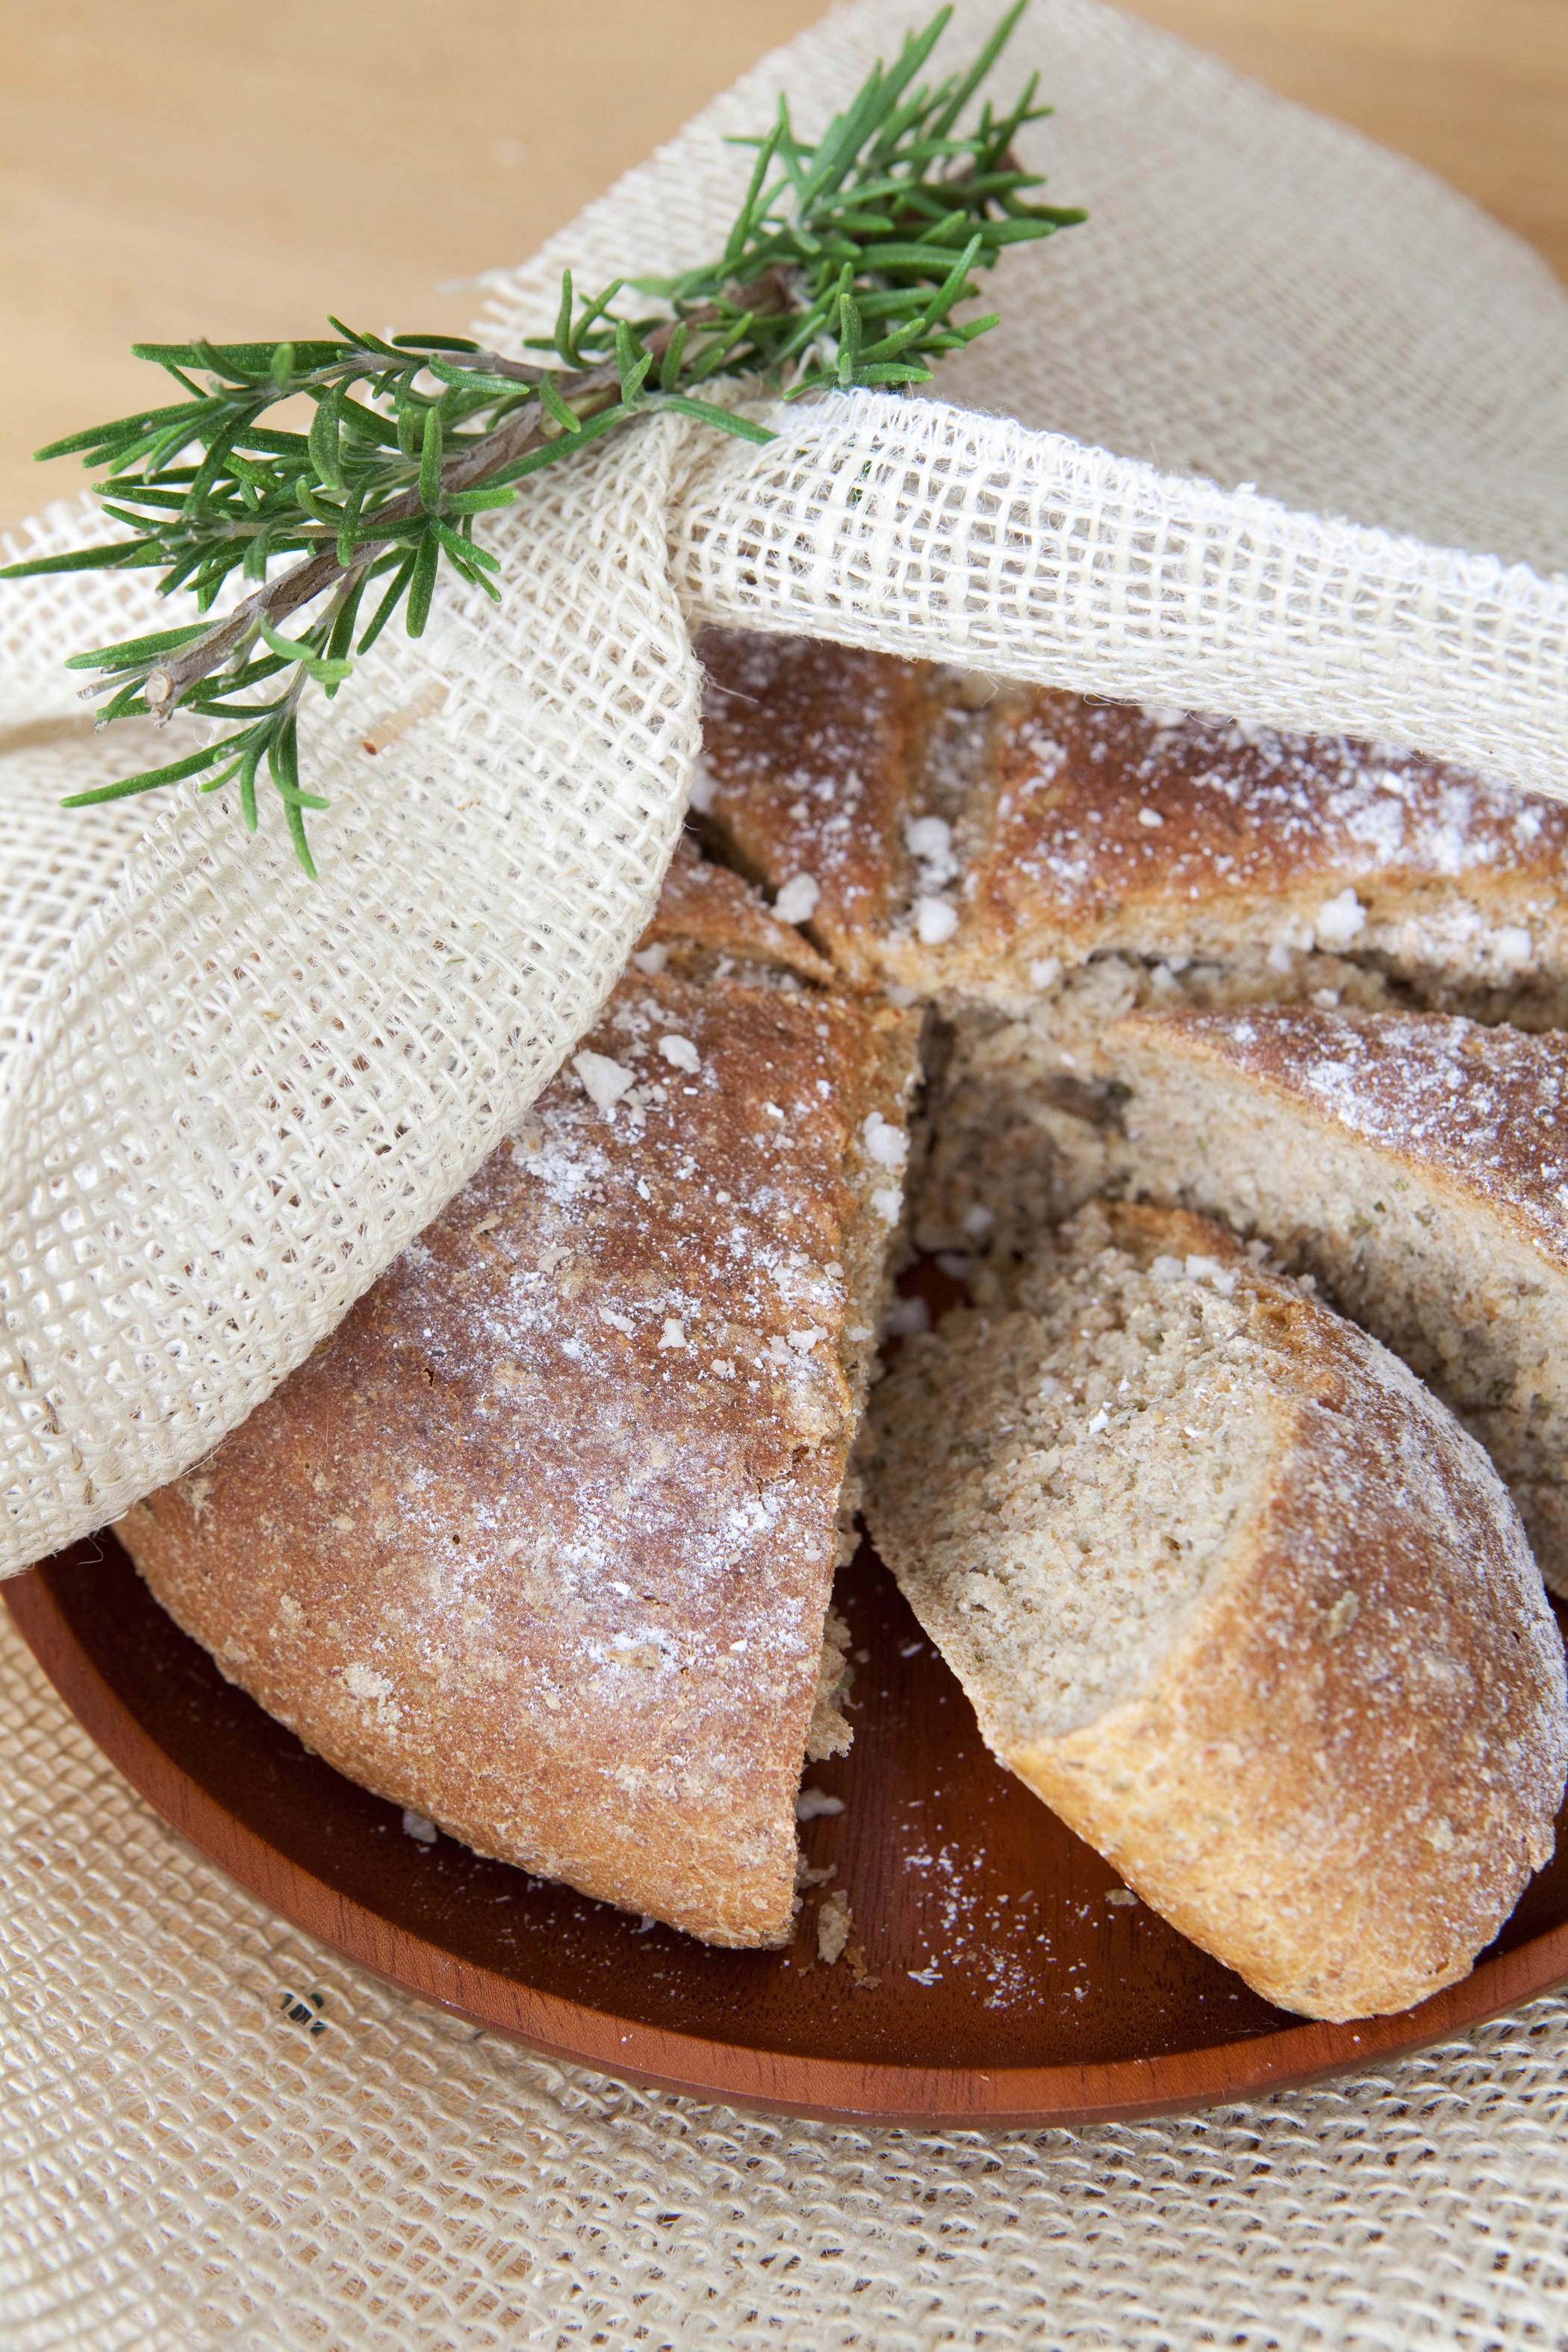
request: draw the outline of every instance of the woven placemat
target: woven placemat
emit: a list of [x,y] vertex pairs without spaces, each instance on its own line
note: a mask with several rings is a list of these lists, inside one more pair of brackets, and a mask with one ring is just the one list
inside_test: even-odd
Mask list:
[[12,2352],[70,2346],[187,2352],[195,2346],[369,2352],[500,2347],[969,2347],[1026,2346],[1101,2352],[1364,2347],[1558,2347],[1568,2339],[1568,2002],[1549,1999],[1464,2041],[1321,2090],[1142,2125],[1025,2133],[877,2131],[750,2117],[558,2066],[393,1992],[267,1912],[153,1816],[90,1744],[0,1617],[0,2138],[6,2176],[0,2247],[0,2341]]

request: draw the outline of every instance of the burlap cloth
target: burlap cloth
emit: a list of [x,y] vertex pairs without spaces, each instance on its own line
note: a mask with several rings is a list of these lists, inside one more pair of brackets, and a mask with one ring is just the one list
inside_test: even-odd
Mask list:
[[[69,736],[64,653],[148,624],[134,575],[5,595],[0,638],[0,1087],[9,1123],[0,1209],[5,1567],[67,1539],[203,1452],[302,1355],[486,1153],[584,1028],[636,936],[678,829],[697,740],[691,622],[801,628],[1276,724],[1355,728],[1568,792],[1568,303],[1539,263],[1447,190],[1087,0],[1038,0],[1018,46],[1064,110],[1035,141],[1060,197],[1089,201],[1096,226],[1008,260],[1005,330],[947,373],[930,402],[842,398],[788,416],[786,439],[760,456],[663,423],[559,476],[493,539],[510,568],[501,621],[455,598],[415,655],[384,638],[310,748],[339,803],[312,891],[271,829],[254,847],[214,800],[59,818],[54,801],[126,755]],[[398,1998],[268,1916],[148,1815],[63,1713],[6,1626],[0,1630],[5,2217],[0,2313],[5,2347],[651,2345],[1512,2347],[1568,2343],[1568,2042],[1558,2001],[1384,2074],[1183,2122],[1030,2135],[880,2133],[746,2119],[558,2069]],[[786,82],[807,131],[908,21],[898,0],[866,0],[781,54],[496,292],[486,332],[513,338],[553,308],[551,268],[677,268],[707,252],[749,164],[722,133],[756,128]],[[25,544],[70,545],[89,525],[66,510],[28,530]],[[984,37],[993,0],[960,0],[954,47]]]
[[0,2266],[0,2339],[10,2352],[77,2345],[163,2352],[234,2344],[258,2352],[434,2352],[445,2347],[1060,2347],[1063,2352],[1313,2352],[1313,2347],[1555,2347],[1568,2340],[1568,2005],[1555,1999],[1388,2070],[1188,2118],[1042,2133],[879,2131],[747,2117],[558,2066],[395,1993],[268,1913],[160,1823],[97,1755],[0,1618],[0,1814],[4,1822],[0,2095],[7,2184]]

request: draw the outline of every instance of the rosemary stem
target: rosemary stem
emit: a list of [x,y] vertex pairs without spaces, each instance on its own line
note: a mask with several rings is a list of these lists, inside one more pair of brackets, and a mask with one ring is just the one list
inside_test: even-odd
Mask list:
[[[930,382],[934,365],[998,323],[959,311],[1012,246],[1071,226],[1081,212],[1025,200],[1042,182],[1015,153],[1016,135],[1044,114],[1032,76],[1009,109],[971,108],[1026,5],[1014,0],[969,68],[928,84],[918,78],[953,13],[943,4],[810,143],[798,139],[782,97],[771,129],[735,143],[755,150],[749,184],[721,251],[674,278],[621,278],[586,297],[565,271],[552,332],[526,338],[518,359],[443,334],[367,335],[332,318],[332,336],[272,342],[135,346],[177,383],[181,397],[71,435],[39,455],[75,454],[102,468],[105,517],[134,536],[0,566],[0,580],[97,569],[158,568],[161,593],[192,591],[204,615],[239,574],[251,590],[226,617],[153,631],[71,656],[105,725],[145,713],[162,727],[181,705],[238,729],[186,757],[70,797],[69,805],[127,797],[210,771],[202,791],[217,791],[238,774],[242,821],[255,831],[257,779],[264,765],[282,802],[300,863],[313,876],[303,813],[329,805],[300,784],[297,716],[307,685],[334,696],[400,609],[409,638],[425,632],[438,581],[451,577],[500,601],[501,562],[475,535],[478,518],[525,497],[524,482],[646,412],[666,411],[753,442],[774,436],[710,394],[720,382],[762,383],[788,402],[825,388],[909,391]],[[300,394],[313,408],[308,433],[279,428],[268,410]],[[628,290],[650,299],[653,315],[629,313]],[[301,630],[279,625],[326,598]]]
[[[389,550],[390,540],[360,541],[350,565],[325,549],[257,590],[221,623],[150,670],[142,692],[155,727],[163,727],[191,688],[223,665],[263,615],[275,625],[353,574],[363,574]],[[481,486],[488,478],[556,436],[548,420],[531,405],[442,466],[441,486],[443,497]],[[609,363],[567,376],[559,386],[562,400],[582,422],[616,404],[622,384],[616,365]],[[781,272],[773,269],[752,285],[737,290],[735,300],[751,310],[761,304],[775,314],[789,305],[790,296]],[[722,315],[716,305],[707,305],[649,332],[644,346],[661,360],[679,329],[716,324]],[[548,372],[488,353],[458,353],[451,362],[537,384]],[[416,488],[391,499],[373,519],[389,523],[413,520],[423,509]],[[84,698],[102,689],[85,688]]]

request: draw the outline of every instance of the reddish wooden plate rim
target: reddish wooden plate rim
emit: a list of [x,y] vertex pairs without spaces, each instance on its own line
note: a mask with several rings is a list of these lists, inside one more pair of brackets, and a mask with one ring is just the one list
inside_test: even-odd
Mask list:
[[1463,1981],[1409,2011],[1340,2026],[1308,2021],[1242,2041],[1145,2057],[1075,2064],[937,2068],[772,2052],[659,2028],[599,2005],[579,2004],[458,1957],[352,1897],[256,1833],[176,1762],[113,1687],[86,1649],[50,1586],[47,1564],[7,1583],[4,1597],[13,1621],[61,1698],[110,1761],[165,1821],[229,1876],[287,1919],[397,1988],[550,2055],[645,2085],[748,2108],[860,2124],[1020,2127],[1135,2119],[1300,2087],[1436,2043],[1568,1983],[1568,1921],[1482,1960]]

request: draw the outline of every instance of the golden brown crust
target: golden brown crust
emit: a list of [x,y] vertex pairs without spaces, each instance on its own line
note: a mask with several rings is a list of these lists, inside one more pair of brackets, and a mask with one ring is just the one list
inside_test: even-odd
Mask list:
[[[342,1769],[487,1850],[723,1943],[774,1940],[789,1918],[795,1789],[816,1685],[845,1465],[868,1356],[868,1220],[867,1116],[898,1121],[910,1041],[897,1021],[819,992],[833,982],[1013,1006],[1095,957],[1255,959],[1287,949],[1270,993],[1310,986],[1289,955],[1342,950],[1414,992],[1568,971],[1568,814],[1414,758],[984,683],[837,646],[711,634],[701,643],[710,678],[699,822],[769,888],[810,883],[815,903],[785,922],[736,876],[683,851],[605,1022],[527,1122],[310,1361],[201,1472],[141,1506],[121,1530],[157,1592],[235,1676]],[[1240,1740],[1241,1673],[1283,1694],[1277,1720],[1317,1759],[1292,1800],[1329,1824],[1320,1875],[1279,1895],[1304,2006],[1366,1995],[1342,1955],[1355,1906],[1335,1891],[1347,1830],[1332,1726],[1370,1701],[1338,1650],[1303,1684],[1277,1642],[1299,1636],[1295,1556],[1308,1499],[1282,1486],[1258,1534],[1247,1608],[1215,1599],[1200,1685],[1128,1736],[1169,1747],[1129,1871],[1173,1917],[1226,1900],[1213,1846],[1160,1839],[1171,1791],[1238,1836],[1279,1765],[1277,1734]],[[1445,1063],[1415,1056],[1441,1116],[1412,1139],[1410,1069],[1363,1054],[1345,1085],[1378,1149],[1426,1151],[1435,1181],[1476,1186],[1490,1155],[1494,1205],[1563,1262],[1563,1167],[1535,1140],[1561,1119],[1562,1055],[1509,1116],[1455,1132]],[[1431,1909],[1408,1924],[1413,1966],[1429,1990],[1535,1832],[1526,1827],[1491,1874],[1459,1838],[1458,1943]],[[1322,1044],[1306,1025],[1253,1072],[1259,1085],[1321,1096]],[[1302,1391],[1280,1452],[1327,1460],[1323,1397]],[[1273,1966],[1251,1896],[1226,1931],[1256,1982]],[[1301,1959],[1312,1917],[1333,1917],[1342,1958]],[[1378,1522],[1348,1455],[1329,1484]],[[1215,1745],[1238,1758],[1229,1799],[1210,1776]],[[1197,1037],[1193,1053],[1240,1051],[1240,1031]],[[1541,1527],[1561,1509],[1561,1489],[1542,1481]],[[1420,1736],[1442,1745],[1440,1707]]]
[[[321,1348],[200,1470],[133,1510],[121,1532],[157,1595],[237,1680],[348,1775],[435,1820],[470,1845],[723,1944],[769,1943],[785,1933],[793,1906],[795,1793],[817,1686],[842,1482],[872,1338],[853,1292],[871,1192],[887,1175],[864,1151],[868,1118],[900,1123],[911,1052],[901,1017],[794,987],[689,980],[668,971],[628,975],[574,1066]],[[721,939],[734,932],[732,895],[724,891]]]
[[[1247,963],[1258,996],[1298,998],[1364,968],[1430,1003],[1531,1022],[1563,1018],[1568,976],[1568,808],[1411,753],[1337,738],[1304,738],[1037,688],[987,688],[971,676],[811,641],[728,636],[710,631],[701,642],[710,677],[702,804],[748,870],[773,887],[802,873],[823,884],[816,934],[854,982],[889,982],[943,1001],[1026,1003],[1054,985],[1052,971],[1114,952],[1157,963]],[[952,837],[913,855],[911,827],[934,816]]]
[[[1146,1209],[1109,1208],[1112,1241],[1139,1264],[1202,1248],[1223,1267],[1249,1357],[1244,1445],[1268,1470],[1165,1653],[1135,1692],[1057,1738],[1026,1734],[1016,1694],[994,1689],[973,1668],[959,1594],[974,1587],[929,1560],[917,1530],[884,1501],[873,1522],[916,1610],[959,1673],[1000,1756],[1166,1916],[1281,2006],[1335,2020],[1404,2007],[1458,1979],[1501,1924],[1532,1870],[1550,1855],[1568,1747],[1561,1643],[1513,1512],[1482,1454],[1413,1378],[1364,1335],[1244,1259],[1229,1238],[1200,1220]],[[942,1421],[956,1386],[940,1331],[892,1375]],[[994,1344],[982,1318],[965,1317],[944,1344],[963,1355]],[[921,1519],[962,1517],[937,1475],[921,1495]],[[974,1540],[952,1558],[967,1572]],[[900,1405],[882,1391],[879,1420]],[[961,1454],[952,1475],[975,1476]]]
[[[1549,931],[1561,962],[1568,925],[1568,808],[1412,754],[1337,738],[1302,738],[1039,689],[1000,697],[990,752],[997,810],[963,927],[984,961],[986,983],[1028,988],[1028,964],[1052,952],[1073,961],[1122,947],[1144,955],[1234,956],[1244,944],[1276,945],[1298,925],[1324,945],[1422,967],[1421,926],[1459,900],[1500,929],[1530,930],[1517,961],[1539,952]],[[1348,889],[1356,904],[1330,908]]]
[[800,639],[756,636],[710,630],[698,643],[708,677],[703,722],[703,756],[693,807],[747,873],[775,891],[800,877],[818,886],[810,926],[846,980],[867,986],[881,976],[879,942],[898,911],[909,863],[900,836],[922,727],[924,667],[875,654]]
[[1561,1647],[1518,1528],[1484,1462],[1443,1412],[1356,1329],[1284,1284],[1247,1270],[1237,1286],[1253,1302],[1251,1334],[1268,1347],[1282,1402],[1274,1446],[1280,1469],[1267,1501],[1149,1692],[1016,1768],[1167,1916],[1282,2006],[1336,2020],[1409,2006],[1463,1976],[1551,1852],[1564,1768]]
[[778,920],[752,887],[730,868],[703,859],[689,835],[683,837],[668,872],[655,912],[634,953],[633,963],[647,971],[672,968],[689,976],[714,970],[723,958],[737,965],[791,971],[816,985],[832,982],[833,968],[795,927]]

